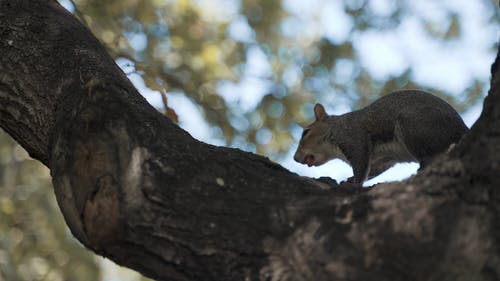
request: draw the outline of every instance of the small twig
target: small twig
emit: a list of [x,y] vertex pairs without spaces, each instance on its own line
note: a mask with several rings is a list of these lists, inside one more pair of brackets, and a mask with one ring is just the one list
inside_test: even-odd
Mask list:
[[168,106],[168,100],[166,90],[164,87],[162,91],[160,91],[160,92],[162,100],[164,107],[164,115],[168,117],[169,119],[175,123],[178,123],[178,116],[174,110]]

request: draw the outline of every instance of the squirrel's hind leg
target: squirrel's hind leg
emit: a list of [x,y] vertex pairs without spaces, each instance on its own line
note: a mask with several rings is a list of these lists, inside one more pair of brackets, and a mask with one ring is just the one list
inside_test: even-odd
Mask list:
[[370,180],[370,179],[374,178],[387,170],[397,163],[398,161],[390,157],[385,157],[377,159],[370,165],[370,169],[366,180]]

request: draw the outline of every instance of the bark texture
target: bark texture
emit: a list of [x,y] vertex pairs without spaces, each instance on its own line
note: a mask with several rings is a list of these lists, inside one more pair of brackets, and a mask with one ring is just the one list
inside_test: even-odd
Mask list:
[[34,157],[50,168],[57,200],[71,231],[88,249],[158,280],[268,280],[272,281],[319,280],[500,280],[500,89],[499,58],[492,67],[491,87],[481,116],[468,135],[449,154],[440,156],[426,169],[407,181],[380,185],[364,191],[330,181],[318,181],[296,175],[260,156],[234,149],[212,146],[199,142],[160,114],[145,101],[91,33],[53,0],[0,0],[0,125]]

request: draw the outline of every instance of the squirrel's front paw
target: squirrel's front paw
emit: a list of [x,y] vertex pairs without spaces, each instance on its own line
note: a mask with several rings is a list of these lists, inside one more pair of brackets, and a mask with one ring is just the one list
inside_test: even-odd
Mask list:
[[341,188],[357,193],[361,192],[363,189],[362,185],[358,183],[355,183],[354,177],[351,177],[343,181],[339,184]]
[[361,187],[362,185],[363,184],[355,180],[354,176],[348,178],[344,181],[340,183],[347,183],[353,185],[359,186]]

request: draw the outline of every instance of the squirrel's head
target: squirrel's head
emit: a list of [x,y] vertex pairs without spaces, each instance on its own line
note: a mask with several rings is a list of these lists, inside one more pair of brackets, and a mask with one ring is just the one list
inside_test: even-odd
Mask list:
[[318,103],[314,107],[315,121],[311,124],[304,128],[297,150],[294,156],[294,160],[300,163],[310,166],[318,166],[323,164],[332,159],[332,144],[328,137],[332,128],[328,121],[329,117],[322,105]]

